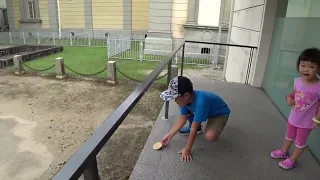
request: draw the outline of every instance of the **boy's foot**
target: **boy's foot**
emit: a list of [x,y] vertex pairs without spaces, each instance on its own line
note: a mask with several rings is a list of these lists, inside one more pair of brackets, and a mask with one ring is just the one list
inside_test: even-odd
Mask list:
[[287,159],[280,162],[279,161],[279,166],[283,168],[284,169],[288,170],[296,166],[296,162],[293,161],[289,158],[287,158]]
[[286,154],[281,151],[283,150],[280,149],[278,149],[272,152],[271,153],[271,157],[275,158],[276,159],[285,159],[289,158],[289,154],[287,152]]
[[[190,127],[187,126],[182,128],[179,130],[179,132],[182,136],[183,135],[189,135],[190,133]],[[201,134],[202,132],[201,127],[200,125],[199,131],[198,129],[197,134]]]

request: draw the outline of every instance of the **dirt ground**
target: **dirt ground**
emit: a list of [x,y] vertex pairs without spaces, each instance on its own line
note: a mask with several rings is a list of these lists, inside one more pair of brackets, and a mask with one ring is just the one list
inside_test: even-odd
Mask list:
[[[183,74],[183,76],[185,76],[191,79],[207,79],[218,80],[222,80],[223,68],[213,69],[210,67],[201,67],[203,68],[191,69],[184,69]],[[167,74],[167,70],[165,70],[161,72],[160,76],[165,74],[166,72]],[[145,71],[142,73],[145,73],[147,75],[151,73],[150,69],[149,71]],[[180,68],[178,71],[178,72],[180,76]]]
[[[137,84],[133,83],[123,82],[115,86],[110,86],[103,82],[76,79],[58,80],[54,78],[28,75],[18,76],[4,72],[0,72],[0,142],[8,145],[0,147],[0,179],[31,180],[39,180],[50,179],[82,144],[93,134],[95,130],[110,114],[132,91]],[[132,170],[163,104],[158,95],[163,87],[152,87],[125,120],[103,149],[98,156],[98,163],[102,179],[125,179],[129,177]]]

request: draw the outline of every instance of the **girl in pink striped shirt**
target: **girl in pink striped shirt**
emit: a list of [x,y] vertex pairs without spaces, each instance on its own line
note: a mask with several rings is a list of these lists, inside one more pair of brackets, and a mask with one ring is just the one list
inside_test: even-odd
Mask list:
[[[307,139],[312,130],[319,127],[319,125],[313,121],[313,118],[320,120],[320,82],[316,75],[320,72],[320,50],[316,48],[311,48],[303,51],[299,57],[297,63],[297,67],[301,77],[296,78],[294,82],[294,87],[292,92],[285,97],[289,106],[293,106],[290,113],[287,124],[287,130],[284,142],[282,148],[274,151],[271,154],[272,157],[276,159],[285,159],[279,163],[279,166],[285,169],[289,169],[293,168],[296,164],[297,159],[301,156],[305,149],[306,145]],[[295,148],[291,156],[290,156],[288,151],[293,142],[295,140]]]

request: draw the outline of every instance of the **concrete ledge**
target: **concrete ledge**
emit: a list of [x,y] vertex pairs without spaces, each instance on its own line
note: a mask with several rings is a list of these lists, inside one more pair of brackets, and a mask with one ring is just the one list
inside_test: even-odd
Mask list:
[[285,180],[298,179],[319,180],[320,176],[320,167],[308,149],[299,160],[297,167],[289,171],[281,169],[278,165],[279,161],[270,157],[271,151],[281,147],[285,135],[286,121],[262,90],[241,84],[220,82],[200,79],[192,80],[196,89],[208,90],[216,93],[224,98],[231,108],[232,112],[228,124],[217,142],[207,142],[202,134],[198,135],[193,146],[192,151],[193,160],[187,163],[181,161],[181,155],[177,153],[185,146],[188,136],[182,136],[178,134],[173,138],[168,146],[159,151],[152,150],[152,146],[155,142],[160,141],[165,134],[169,131],[172,125],[176,120],[179,114],[178,109],[174,102],[170,102],[169,120],[165,121],[161,119],[164,115],[164,109],[163,107],[156,122],[135,166],[129,180],[167,180],[186,179],[194,180],[198,179],[205,180],[260,180],[281,179]]

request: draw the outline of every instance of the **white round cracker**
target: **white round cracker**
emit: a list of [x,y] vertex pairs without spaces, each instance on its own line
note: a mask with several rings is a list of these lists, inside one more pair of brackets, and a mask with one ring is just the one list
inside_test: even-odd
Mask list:
[[153,145],[153,149],[158,150],[162,147],[162,143],[161,142],[157,142]]

